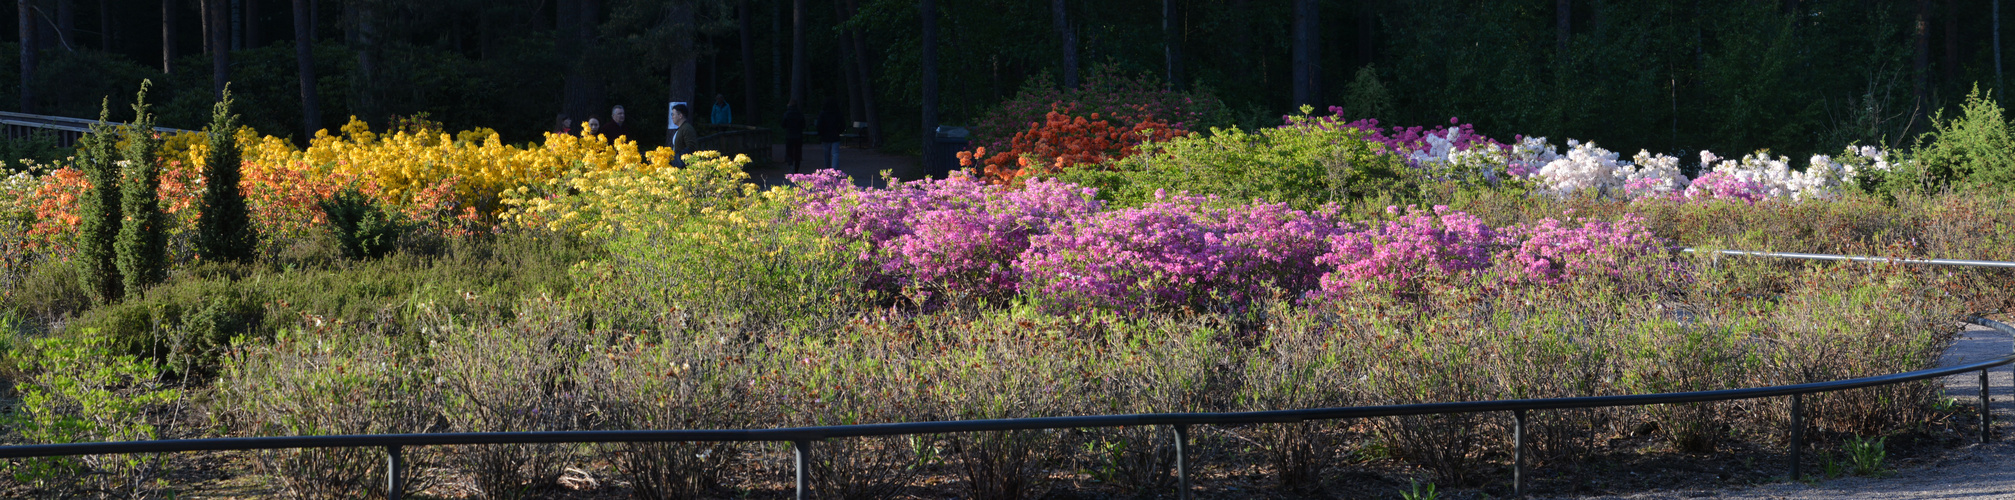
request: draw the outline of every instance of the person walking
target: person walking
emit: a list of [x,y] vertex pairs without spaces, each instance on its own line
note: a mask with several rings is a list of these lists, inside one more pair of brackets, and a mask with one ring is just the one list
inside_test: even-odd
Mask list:
[[793,173],[799,173],[802,165],[804,133],[805,123],[800,102],[793,100],[788,106],[782,119],[782,124],[784,136],[785,160],[786,164],[790,166]]
[[689,116],[691,111],[688,105],[682,103],[673,106],[671,120],[674,128],[667,141],[667,145],[673,150],[674,156],[673,165],[680,167],[686,166],[681,156],[693,153],[697,148],[698,133],[695,125],[691,123]]
[[589,118],[583,125],[581,133],[582,137],[591,138],[601,133],[600,122],[598,118]]
[[840,136],[843,130],[844,115],[839,110],[838,105],[835,100],[828,99],[818,118],[817,129],[820,141],[826,145],[826,168],[837,169],[840,144]]
[[732,110],[726,99],[724,94],[717,94],[715,102],[711,111],[710,123],[716,125],[732,123]]
[[601,131],[611,142],[615,142],[618,138],[627,140],[629,132],[626,123],[626,115],[625,108],[620,105],[615,105],[610,112],[610,121],[601,125]]

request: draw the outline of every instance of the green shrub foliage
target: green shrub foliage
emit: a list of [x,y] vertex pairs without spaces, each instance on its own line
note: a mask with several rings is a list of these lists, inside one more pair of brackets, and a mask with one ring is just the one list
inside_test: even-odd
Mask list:
[[154,136],[154,119],[146,102],[146,92],[151,83],[144,80],[134,105],[136,119],[126,130],[127,143],[122,156],[126,162],[121,190],[121,206],[123,217],[115,244],[117,266],[123,282],[126,295],[138,295],[148,287],[165,280],[167,261],[165,231],[168,220],[160,205],[158,192],[159,160],[157,156],[161,141]]
[[228,87],[222,99],[215,105],[211,125],[207,135],[209,149],[204,168],[205,190],[196,238],[196,253],[203,258],[213,260],[243,261],[253,257],[258,239],[256,228],[251,224],[248,206],[240,186],[241,172],[241,154],[235,138],[238,127],[238,117],[229,111],[233,102]]
[[347,188],[328,199],[318,202],[318,206],[326,215],[330,232],[344,255],[352,259],[367,259],[380,257],[393,250],[405,228],[405,223],[394,214],[388,212],[374,200],[355,188]]
[[1959,118],[1947,121],[1940,116],[1933,117],[1934,131],[1920,137],[1914,153],[1917,164],[1914,170],[1918,187],[1935,190],[1950,187],[2002,187],[2015,185],[2015,137],[2011,137],[2002,109],[1992,100],[1991,94],[1983,96],[1976,86],[1967,96]]
[[119,189],[120,172],[114,153],[117,138],[113,129],[107,122],[109,112],[102,103],[99,122],[81,140],[78,165],[84,173],[89,186],[79,201],[80,225],[77,250],[80,273],[86,289],[102,304],[120,300],[124,290],[122,278],[115,257],[114,243],[123,225]]
[[1142,144],[1141,152],[1108,166],[1080,166],[1064,172],[1060,179],[1098,188],[1101,196],[1122,205],[1137,205],[1155,200],[1156,192],[1166,188],[1171,195],[1178,189],[1197,195],[1215,195],[1238,201],[1261,199],[1271,202],[1285,202],[1299,209],[1312,210],[1328,202],[1355,200],[1387,190],[1400,179],[1398,158],[1378,153],[1378,146],[1361,138],[1364,133],[1354,128],[1323,126],[1307,122],[1302,126],[1278,127],[1249,132],[1238,129],[1212,129],[1208,135],[1198,133],[1160,143]]

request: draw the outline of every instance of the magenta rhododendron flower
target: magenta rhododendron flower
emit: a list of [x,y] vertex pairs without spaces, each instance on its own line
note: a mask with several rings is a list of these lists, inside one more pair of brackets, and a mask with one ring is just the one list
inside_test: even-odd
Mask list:
[[1566,221],[1549,218],[1533,223],[1513,226],[1504,229],[1505,243],[1512,247],[1502,259],[1517,271],[1506,275],[1508,279],[1554,284],[1581,277],[1596,276],[1617,277],[1629,272],[1643,271],[1644,257],[1659,255],[1665,244],[1645,226],[1643,218],[1633,215],[1626,215],[1614,222],[1570,218]]
[[1388,207],[1391,219],[1364,226],[1339,220],[1333,212],[1309,213],[1278,203],[1239,203],[1216,198],[1157,192],[1156,201],[1140,207],[1106,210],[1090,188],[1048,180],[1031,180],[1018,190],[989,185],[967,176],[897,183],[885,188],[860,188],[836,170],[792,176],[802,194],[798,213],[826,225],[834,234],[868,244],[858,259],[871,272],[866,287],[910,291],[917,300],[1024,297],[1044,305],[1065,308],[1089,307],[1134,312],[1175,307],[1236,307],[1277,291],[1291,297],[1324,298],[1367,289],[1405,290],[1417,287],[1426,275],[1470,273],[1500,264],[1514,269],[1506,276],[1514,281],[1552,284],[1583,276],[1615,275],[1658,253],[1660,243],[1635,216],[1614,222],[1548,219],[1528,225],[1494,229],[1473,215],[1445,207]]
[[1387,286],[1405,288],[1414,285],[1417,278],[1430,270],[1453,273],[1482,269],[1490,266],[1490,247],[1498,238],[1498,233],[1475,216],[1443,206],[1435,206],[1429,211],[1410,206],[1403,211],[1397,207],[1388,207],[1387,212],[1398,217],[1369,230],[1330,236],[1330,251],[1317,259],[1317,263],[1336,267],[1335,271],[1321,278],[1320,287],[1324,294],[1336,296],[1362,285]]

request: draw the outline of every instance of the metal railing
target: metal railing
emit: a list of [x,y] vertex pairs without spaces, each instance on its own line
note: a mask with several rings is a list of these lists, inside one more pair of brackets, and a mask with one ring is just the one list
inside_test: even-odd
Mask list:
[[[1181,499],[1191,498],[1187,444],[1190,426],[1295,423],[1310,421],[1456,413],[1511,412],[1514,420],[1512,483],[1514,496],[1523,496],[1526,413],[1535,410],[1574,409],[1722,401],[1790,396],[1790,478],[1802,479],[1803,395],[1904,383],[1976,371],[1980,377],[1978,438],[1984,443],[1992,439],[1988,369],[2015,364],[2015,354],[1956,366],[1835,381],[1752,388],[1671,393],[1461,402],[1214,413],[1164,413],[945,421],[760,429],[702,430],[629,430],[450,433],[222,438],[0,446],[0,458],[17,458],[138,453],[352,447],[383,447],[387,453],[387,491],[390,499],[401,499],[404,487],[404,447],[423,446],[552,443],[691,442],[787,442],[793,444],[796,498],[807,498],[808,462],[815,441],[860,437],[1002,431],[1149,426],[1170,426],[1174,432],[1175,470]],[[1823,260],[1908,263],[1943,265],[1977,261],[1902,260],[1832,255]],[[1968,321],[2015,336],[2015,327],[1983,318],[1972,318]],[[1774,254],[1767,252],[1739,252],[1748,256],[1819,256],[1823,254]],[[2015,267],[2015,263],[2003,262],[1985,267]]]
[[1699,250],[1691,248],[1684,248],[1679,250],[1688,253],[1710,253],[1723,255],[1845,262],[1882,263],[1945,266],[2015,269],[2015,262],[1947,259],[1916,259],[1826,254],[1732,250]]
[[[6,112],[0,112],[0,136],[12,140],[31,138],[38,134],[51,134],[59,147],[72,147],[97,121],[88,119]],[[188,132],[185,130],[160,127],[155,127],[156,131],[167,133]],[[126,124],[114,123],[112,125],[122,127]]]

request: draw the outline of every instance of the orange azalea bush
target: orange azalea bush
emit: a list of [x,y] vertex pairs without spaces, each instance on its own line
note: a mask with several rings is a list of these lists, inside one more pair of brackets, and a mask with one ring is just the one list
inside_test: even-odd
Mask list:
[[1015,134],[1008,150],[989,153],[984,146],[957,155],[962,166],[975,168],[982,179],[994,184],[1012,185],[1027,177],[1058,172],[1067,167],[1086,164],[1100,164],[1131,155],[1142,142],[1166,140],[1184,134],[1183,130],[1157,118],[1150,118],[1136,120],[1101,116],[1098,112],[1086,116],[1072,116],[1075,105],[1056,104],[1043,122],[1031,123],[1028,129]]

